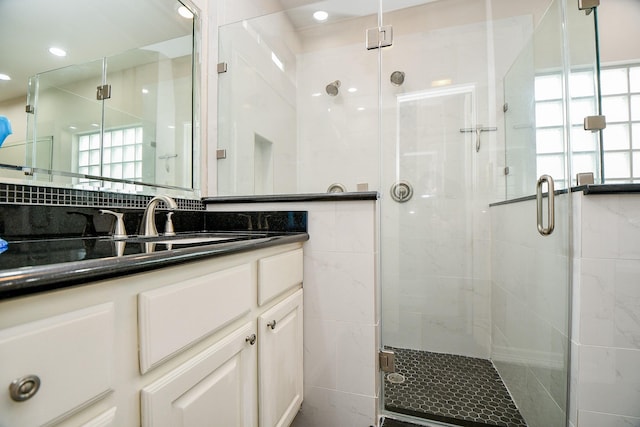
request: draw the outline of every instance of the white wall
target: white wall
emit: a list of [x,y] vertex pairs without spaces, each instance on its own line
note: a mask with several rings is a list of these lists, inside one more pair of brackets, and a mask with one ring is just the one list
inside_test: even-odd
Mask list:
[[640,61],[640,43],[634,42],[640,39],[640,26],[637,25],[640,20],[640,3],[635,0],[609,0],[601,2],[598,12],[600,35],[601,61],[605,64],[619,62]]
[[[226,149],[226,158],[217,161],[219,195],[236,195],[296,193],[297,159],[296,124],[296,53],[298,41],[285,14],[273,14],[256,20],[227,25],[220,28],[220,42],[219,61],[227,63],[228,71],[217,78],[220,84],[218,149]],[[257,152],[256,138],[271,147],[266,154]],[[283,69],[279,68],[272,59],[273,54],[281,61]]]
[[574,241],[574,283],[572,351],[573,377],[572,382],[571,421],[574,426],[587,427],[615,427],[640,425],[640,288],[638,279],[640,275],[640,199],[637,194],[587,195],[577,192],[574,196],[574,216],[576,220],[576,237]]

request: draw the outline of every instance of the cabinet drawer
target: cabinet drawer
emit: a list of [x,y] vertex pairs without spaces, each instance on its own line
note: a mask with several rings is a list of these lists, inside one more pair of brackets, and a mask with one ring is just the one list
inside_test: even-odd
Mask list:
[[258,304],[262,305],[289,289],[303,282],[303,249],[298,249],[293,251],[260,259],[258,265]]
[[255,278],[252,274],[251,268],[248,264],[207,275],[170,286],[138,294],[139,314],[140,366],[142,374],[172,355],[218,330],[230,322],[250,313],[253,287],[255,294]]
[[[105,396],[111,391],[114,347],[114,334],[115,320],[113,303],[107,303],[25,324],[0,331],[0,389],[3,396],[0,400],[0,426],[40,426],[61,421],[73,413]],[[33,396],[23,401],[13,401],[9,386],[13,381],[28,376],[37,376],[41,384]]]

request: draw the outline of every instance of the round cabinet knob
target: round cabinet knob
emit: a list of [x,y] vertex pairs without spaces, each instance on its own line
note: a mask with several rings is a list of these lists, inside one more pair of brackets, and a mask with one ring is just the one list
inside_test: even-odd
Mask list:
[[275,330],[276,324],[276,320],[274,320],[272,321],[268,323],[267,322],[267,326],[273,330],[274,328]]
[[9,387],[10,392],[10,396],[14,401],[18,402],[25,401],[29,399],[35,395],[39,389],[40,385],[40,378],[35,375],[28,375],[17,379],[12,382]]
[[246,337],[245,341],[249,343],[250,345],[254,345],[257,339],[256,334],[252,334],[252,335]]

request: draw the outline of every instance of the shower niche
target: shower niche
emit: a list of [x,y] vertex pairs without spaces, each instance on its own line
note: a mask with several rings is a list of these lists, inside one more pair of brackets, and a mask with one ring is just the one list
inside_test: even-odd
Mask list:
[[273,144],[274,143],[257,134],[255,135],[254,150],[254,188],[255,194],[273,194],[274,189],[273,185]]

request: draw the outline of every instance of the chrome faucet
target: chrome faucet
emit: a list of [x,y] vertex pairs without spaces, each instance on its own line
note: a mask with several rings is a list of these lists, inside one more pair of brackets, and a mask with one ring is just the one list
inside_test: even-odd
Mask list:
[[160,201],[164,202],[168,209],[173,210],[178,208],[176,201],[171,197],[164,195],[157,195],[150,200],[146,207],[142,218],[140,234],[147,236],[158,236],[158,233],[155,222],[155,211],[157,206]]

